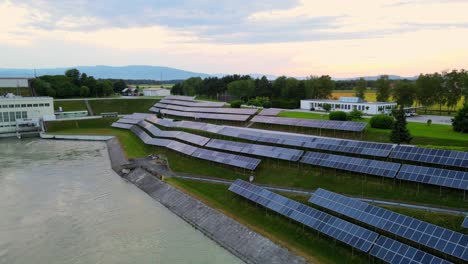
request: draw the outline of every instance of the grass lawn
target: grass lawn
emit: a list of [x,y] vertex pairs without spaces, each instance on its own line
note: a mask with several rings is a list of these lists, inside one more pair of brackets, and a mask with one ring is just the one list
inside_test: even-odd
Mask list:
[[[413,137],[412,144],[421,145],[431,145],[444,147],[449,146],[461,147],[463,149],[468,150],[468,134],[459,133],[452,130],[452,126],[435,124],[428,126],[423,123],[409,122],[407,126],[410,132]],[[382,142],[390,142],[389,137],[391,130],[380,129],[372,128],[368,125],[363,140]],[[284,117],[315,119],[328,120],[328,115],[315,113],[288,111],[283,111],[277,116]],[[363,122],[369,122],[369,118],[365,118],[360,121]]]
[[257,232],[269,238],[275,242],[288,248],[294,252],[305,257],[310,261],[314,263],[367,263],[367,256],[360,254],[351,255],[351,248],[338,242],[334,243],[333,240],[328,238],[323,235],[318,236],[316,231],[307,228],[303,230],[302,225],[298,224],[270,211],[267,212],[262,208],[232,193],[227,190],[228,186],[216,184],[190,181],[171,178],[166,181],[203,201],[208,205],[217,209],[227,215],[246,225]]
[[98,115],[104,112],[117,112],[120,114],[131,114],[137,112],[149,112],[149,108],[159,101],[158,99],[142,99],[126,99],[104,100],[88,100],[95,115]]
[[83,111],[83,110],[87,111],[87,109],[84,100],[74,100],[68,101],[54,100],[54,109],[57,111],[61,106],[63,109],[63,111]]

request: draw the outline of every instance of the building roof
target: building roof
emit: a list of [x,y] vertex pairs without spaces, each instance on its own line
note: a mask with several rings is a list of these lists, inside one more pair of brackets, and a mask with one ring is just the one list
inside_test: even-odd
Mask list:
[[320,102],[327,103],[332,103],[337,104],[335,103],[346,104],[352,103],[355,104],[368,104],[372,105],[377,104],[396,104],[396,102],[369,102],[365,101],[361,102],[349,102],[337,100],[325,99],[304,99],[300,101]]

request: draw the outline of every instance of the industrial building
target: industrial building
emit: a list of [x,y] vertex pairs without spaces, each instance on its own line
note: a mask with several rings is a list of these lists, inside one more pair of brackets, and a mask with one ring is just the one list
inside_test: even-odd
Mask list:
[[170,95],[170,91],[169,89],[159,88],[147,88],[143,90],[144,97],[145,96],[168,96]]
[[384,114],[390,114],[392,110],[398,106],[395,102],[368,102],[357,97],[340,97],[339,100],[317,99],[313,99],[301,100],[300,108],[304,110],[319,111],[325,111],[323,107],[325,104],[329,104],[331,107],[331,111],[339,111],[350,112],[354,110],[358,110],[364,113],[369,115]]

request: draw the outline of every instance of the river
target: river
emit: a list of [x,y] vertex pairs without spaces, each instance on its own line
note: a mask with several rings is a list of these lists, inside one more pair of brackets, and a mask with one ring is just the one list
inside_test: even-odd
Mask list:
[[241,263],[243,262],[218,245],[131,184],[126,182],[111,170],[105,143],[95,142],[60,141],[32,139],[0,139],[0,263],[16,264],[31,263],[39,264],[70,263],[211,263]]

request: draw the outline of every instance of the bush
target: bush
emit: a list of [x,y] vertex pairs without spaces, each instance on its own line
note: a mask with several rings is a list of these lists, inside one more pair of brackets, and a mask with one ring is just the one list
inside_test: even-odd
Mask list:
[[272,107],[278,108],[289,109],[294,109],[299,108],[300,104],[300,101],[298,100],[277,99],[276,99],[274,100],[272,100]]
[[468,133],[468,103],[466,103],[463,108],[459,110],[456,116],[452,119],[452,123],[454,131],[460,132],[463,133]]
[[363,113],[360,111],[355,109],[351,111],[348,115],[348,120],[358,120],[362,119],[362,117]]
[[322,108],[327,112],[329,112],[331,110],[332,106],[330,104],[326,103],[324,104],[323,104]]
[[334,112],[330,112],[329,116],[329,120],[335,120],[342,121],[346,121],[348,117],[347,113],[343,111],[332,111]]
[[271,108],[272,105],[270,101],[266,101],[268,102],[264,102],[262,106],[264,107],[262,108]]
[[234,102],[233,100],[230,104],[232,108],[240,108],[242,104],[242,101],[240,100],[235,100]]
[[394,118],[390,116],[384,114],[380,114],[372,117],[369,122],[372,128],[389,129],[391,129],[394,122]]

